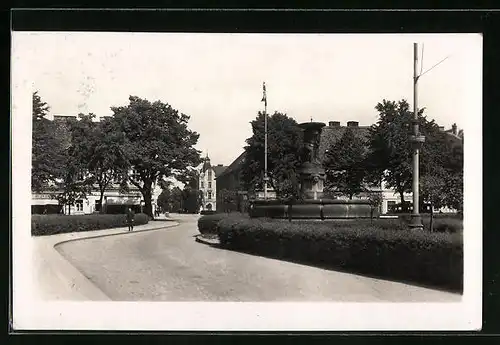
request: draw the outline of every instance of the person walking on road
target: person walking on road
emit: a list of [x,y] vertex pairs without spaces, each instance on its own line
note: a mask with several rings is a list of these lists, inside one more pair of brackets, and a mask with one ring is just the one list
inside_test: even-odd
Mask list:
[[130,207],[127,209],[126,218],[128,227],[128,231],[133,231],[134,219],[135,214],[134,213]]

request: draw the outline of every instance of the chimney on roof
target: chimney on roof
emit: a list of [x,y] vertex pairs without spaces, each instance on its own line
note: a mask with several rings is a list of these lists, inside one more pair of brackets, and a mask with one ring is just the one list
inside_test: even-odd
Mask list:
[[329,127],[340,127],[340,122],[338,121],[330,121],[329,123]]
[[452,126],[452,133],[456,135],[458,134],[457,131],[457,126],[455,122]]
[[360,122],[354,121],[348,121],[347,123],[347,127],[358,127],[359,123]]

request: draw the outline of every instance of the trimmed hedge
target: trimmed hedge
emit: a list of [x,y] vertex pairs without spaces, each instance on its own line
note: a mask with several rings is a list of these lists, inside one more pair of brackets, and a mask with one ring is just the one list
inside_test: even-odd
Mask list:
[[198,229],[201,234],[209,234],[214,235],[218,234],[217,228],[219,221],[231,217],[231,218],[246,219],[250,219],[246,214],[238,213],[218,213],[214,214],[201,216],[198,220]]
[[[63,233],[91,231],[98,230],[121,227],[127,227],[125,214],[92,214],[90,215],[32,215],[31,226],[31,231],[33,236],[38,236],[51,235]],[[149,223],[149,217],[145,214],[140,213],[135,215],[134,222],[135,225],[141,225]]]
[[[463,231],[463,219],[462,215],[458,214],[441,214],[438,213],[434,214],[433,227],[433,232],[442,232],[457,233]],[[430,214],[421,214],[424,229],[429,230],[430,228]],[[403,214],[398,216],[404,223],[409,223],[411,219],[411,214]]]
[[212,219],[210,223],[211,232],[215,228],[218,233],[221,244],[230,249],[239,250],[261,255],[318,265],[327,268],[342,269],[393,280],[407,281],[425,285],[430,285],[455,291],[463,291],[463,240],[461,234],[433,233],[426,231],[418,231],[402,230],[398,227],[391,230],[389,219],[384,220],[380,219],[373,224],[364,221],[352,222],[287,222],[262,219],[250,219],[242,217],[226,217],[218,220]]
[[202,210],[201,212],[200,210],[200,215],[212,215],[218,213],[215,211]]

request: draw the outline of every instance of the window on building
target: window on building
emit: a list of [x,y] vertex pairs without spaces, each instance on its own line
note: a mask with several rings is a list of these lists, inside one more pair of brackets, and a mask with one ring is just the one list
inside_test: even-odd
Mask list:
[[140,180],[140,175],[138,170],[137,169],[133,169],[132,174],[132,178],[135,180]]
[[388,200],[387,205],[388,212],[394,212],[395,210],[394,208],[396,204],[396,201],[389,201]]
[[76,177],[77,181],[83,181],[85,176],[85,175],[83,171],[80,171],[78,172]]
[[212,194],[209,190],[208,195],[208,199],[211,199],[212,198]]
[[212,188],[212,182],[208,182],[208,188]]
[[208,178],[209,180],[212,179],[212,171],[210,170],[208,170]]
[[201,186],[200,184],[201,188],[204,188],[204,183],[205,182],[201,181]]
[[83,211],[83,200],[78,200],[75,202],[76,208],[76,210],[79,211]]

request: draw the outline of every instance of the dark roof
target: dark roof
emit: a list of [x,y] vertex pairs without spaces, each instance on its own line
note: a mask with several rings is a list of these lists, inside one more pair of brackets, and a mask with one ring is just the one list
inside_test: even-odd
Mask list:
[[58,122],[62,121],[66,121],[77,120],[77,116],[71,115],[54,115],[53,118],[54,121]]
[[222,174],[227,168],[227,166],[219,165],[217,165],[212,167],[215,173],[215,176],[216,178]]
[[451,129],[449,130],[444,131],[449,137],[455,139],[456,141],[460,141],[463,140],[463,131],[459,131],[456,135],[452,129]]
[[243,151],[219,176],[216,177],[220,177],[228,174],[239,169],[244,161],[245,157],[245,151]]
[[204,172],[212,167],[210,163],[210,160],[207,156],[204,160],[204,162],[202,168],[202,172]]
[[348,128],[352,129],[354,136],[366,143],[369,135],[369,126],[355,126],[351,127],[341,126],[335,126],[333,127],[327,126],[322,129],[318,155],[321,162],[323,159],[326,151],[330,146],[335,144],[336,142],[340,140],[344,133]]
[[[327,126],[323,127],[320,140],[320,145],[318,154],[320,160],[323,160],[326,151],[329,147],[337,142],[342,136],[347,128],[351,128],[355,136],[366,143],[369,135],[369,126],[355,126],[351,127],[343,126]],[[236,158],[220,176],[228,174],[240,168],[245,158],[245,151]]]

